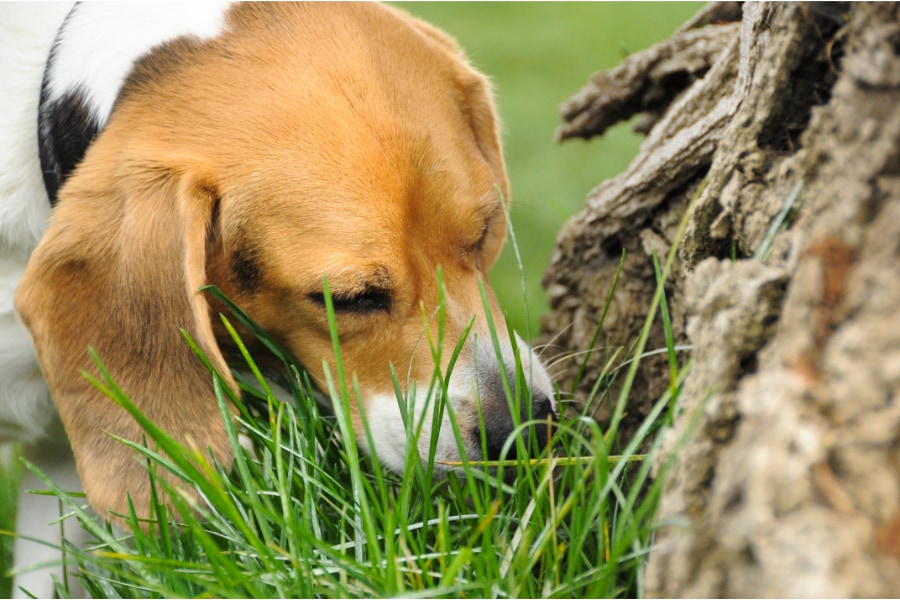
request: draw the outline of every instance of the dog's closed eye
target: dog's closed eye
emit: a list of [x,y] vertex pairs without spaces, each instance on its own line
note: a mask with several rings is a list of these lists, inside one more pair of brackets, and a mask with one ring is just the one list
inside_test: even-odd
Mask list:
[[[356,314],[363,315],[378,312],[389,312],[391,307],[391,293],[387,290],[376,288],[369,288],[359,293],[353,292],[344,293],[340,292],[332,293],[332,304],[336,314]],[[325,310],[326,304],[324,292],[313,292],[308,295],[309,299]]]

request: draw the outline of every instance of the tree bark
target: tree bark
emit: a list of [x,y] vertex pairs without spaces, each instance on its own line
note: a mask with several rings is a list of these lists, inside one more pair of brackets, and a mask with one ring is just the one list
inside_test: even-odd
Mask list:
[[[656,286],[650,254],[664,255],[673,243],[678,220],[689,209],[688,225],[666,293],[677,339],[692,346],[693,363],[680,399],[680,411],[656,465],[671,464],[658,514],[659,530],[643,583],[650,596],[783,596],[806,597],[895,596],[900,590],[900,6],[891,3],[759,4],[718,3],[710,6],[663,44],[627,59],[620,69],[598,75],[564,107],[560,139],[596,135],[615,120],[642,113],[647,139],[628,171],[591,191],[585,210],[564,226],[545,278],[553,309],[544,320],[545,333],[567,354],[587,350],[623,247],[626,252],[624,271],[599,338],[615,348],[635,340]],[[634,424],[668,384],[665,358],[643,366],[627,413]],[[596,352],[574,397],[583,401],[603,369],[603,352]],[[557,374],[563,390],[573,385],[579,366],[573,361]],[[647,348],[664,347],[661,329],[654,333]],[[603,403],[593,411],[600,421],[610,416]]]

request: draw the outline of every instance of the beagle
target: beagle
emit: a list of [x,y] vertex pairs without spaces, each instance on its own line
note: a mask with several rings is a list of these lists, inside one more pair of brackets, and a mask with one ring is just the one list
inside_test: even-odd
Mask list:
[[[88,501],[100,515],[127,514],[129,494],[139,515],[149,513],[147,472],[129,449],[111,436],[141,441],[141,429],[127,413],[97,391],[80,372],[96,372],[86,350],[94,348],[120,386],[149,418],[184,443],[211,450],[222,464],[230,465],[232,454],[208,373],[178,332],[185,328],[235,390],[223,356],[230,339],[215,316],[220,309],[198,287],[216,284],[297,357],[318,383],[334,365],[322,285],[326,275],[332,291],[344,368],[358,378],[362,413],[351,415],[359,443],[390,468],[401,468],[407,454],[405,428],[389,371],[391,364],[417,382],[415,406],[425,425],[419,451],[427,457],[431,421],[423,398],[436,366],[445,369],[457,341],[473,317],[475,322],[449,381],[449,395],[469,459],[496,458],[514,425],[501,380],[514,370],[514,354],[521,356],[533,404],[520,411],[536,419],[552,418],[556,410],[548,374],[523,340],[507,336],[502,314],[488,289],[489,315],[498,326],[503,364],[498,366],[479,287],[504,242],[509,189],[488,79],[471,67],[453,39],[396,8],[371,3],[237,4],[208,2],[193,5],[111,3],[0,5],[0,76],[5,88],[0,115],[0,439],[20,442],[37,465],[72,488],[76,483],[66,436]],[[416,343],[438,324],[425,318],[439,305],[438,267],[444,281],[446,314],[442,365]],[[31,497],[21,497],[17,528],[36,537],[54,516]],[[458,447],[447,416],[437,434],[437,463],[460,460]],[[15,549],[34,558],[34,549],[22,540]],[[369,423],[375,448],[369,448],[362,419]],[[58,415],[66,435],[54,433]]]

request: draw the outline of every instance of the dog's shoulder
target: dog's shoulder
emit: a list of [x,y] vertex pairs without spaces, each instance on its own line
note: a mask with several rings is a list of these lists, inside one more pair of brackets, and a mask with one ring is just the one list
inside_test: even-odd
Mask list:
[[135,62],[158,45],[182,35],[203,38],[217,35],[224,26],[228,2],[211,2],[182,4],[160,3],[3,3],[0,9],[0,81],[4,81],[4,92],[0,98],[0,215],[0,246],[7,257],[11,252],[25,259],[41,238],[56,191],[70,171],[78,164],[88,146],[108,120],[122,85]]

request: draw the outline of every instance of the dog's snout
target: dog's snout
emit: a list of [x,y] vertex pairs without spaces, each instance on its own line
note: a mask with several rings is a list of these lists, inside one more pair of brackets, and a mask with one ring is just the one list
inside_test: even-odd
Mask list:
[[557,421],[557,416],[553,409],[552,403],[549,397],[537,391],[533,393],[532,402],[532,408],[531,421],[539,421],[527,429],[526,434],[534,437],[537,443],[529,445],[533,448],[541,448],[546,447],[551,444],[552,432],[551,428],[553,422]]
[[[485,412],[483,424],[484,431],[478,430],[474,432],[480,445],[483,436],[487,460],[513,460],[517,458],[517,444],[511,442],[505,454],[503,450],[508,441],[515,431],[516,423],[504,402],[504,407]],[[534,391],[532,398],[532,407],[530,418],[526,407],[522,408],[519,422],[536,421],[541,422],[531,424],[522,430],[521,434],[527,448],[538,448],[546,446],[552,433],[548,427],[547,420],[556,421],[557,417],[553,409],[550,399],[540,391]],[[533,436],[538,444],[533,444],[529,441]]]
[[555,421],[557,416],[553,410],[551,400],[546,395],[539,391],[535,391],[532,396],[532,413],[531,418],[535,420],[546,421],[548,417]]
[[[486,455],[486,460],[499,460],[502,456],[502,451],[505,444],[513,432],[514,428],[514,424],[509,412],[504,419],[484,423],[484,435]],[[506,454],[505,458],[513,460],[516,456],[516,446],[512,445]],[[481,432],[475,431],[476,435],[481,439]]]

